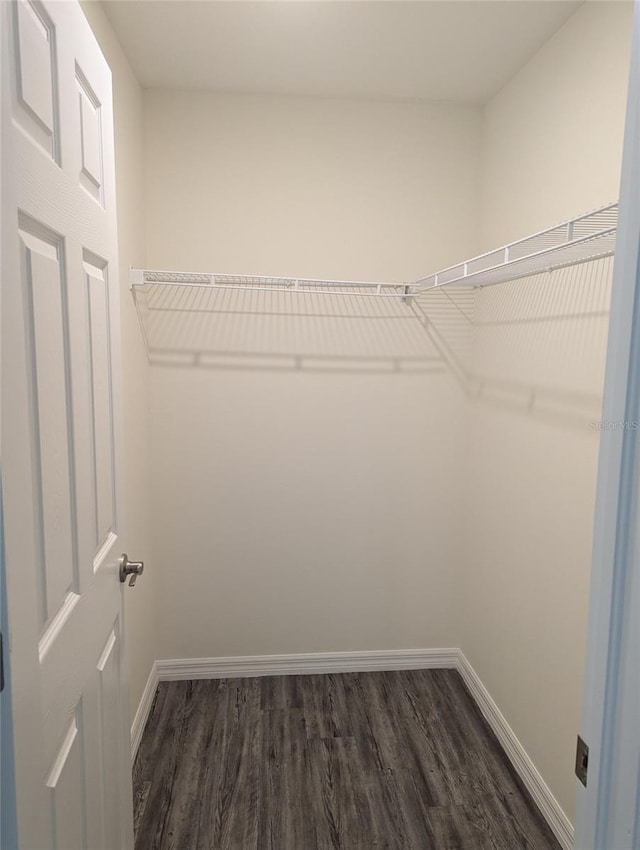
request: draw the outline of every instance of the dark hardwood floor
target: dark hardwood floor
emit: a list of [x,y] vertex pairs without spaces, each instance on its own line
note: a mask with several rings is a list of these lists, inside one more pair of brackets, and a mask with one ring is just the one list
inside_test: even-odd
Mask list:
[[560,850],[557,842],[521,784],[456,672],[445,670],[169,682],[159,686],[134,767],[136,850],[402,850]]

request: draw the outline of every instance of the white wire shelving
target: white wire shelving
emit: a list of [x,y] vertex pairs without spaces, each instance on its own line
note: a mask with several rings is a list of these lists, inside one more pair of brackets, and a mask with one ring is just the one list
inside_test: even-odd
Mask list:
[[618,204],[613,203],[553,227],[457,264],[412,282],[378,282],[316,279],[130,269],[130,286],[134,293],[145,288],[162,286],[241,291],[272,292],[284,292],[296,295],[304,294],[406,299],[436,287],[451,286],[487,286],[612,255],[615,250]]
[[436,369],[437,355],[414,311],[418,286],[402,283],[350,281],[147,270],[132,269],[130,282],[150,362],[210,366],[232,362],[236,368],[247,362],[262,363],[274,368],[339,368],[363,368],[381,371]]
[[618,203],[613,203],[553,227],[455,265],[416,281],[419,290],[429,290],[446,286],[484,287],[518,279],[543,272],[550,271],[612,255],[615,249],[618,209]]
[[284,292],[295,295],[312,294],[404,299],[419,292],[418,284],[382,282],[348,281],[294,278],[206,273],[195,273],[151,270],[131,269],[130,276],[130,286],[135,291],[144,286],[180,286],[194,289],[201,288],[220,290],[270,292]]
[[442,354],[442,341],[434,338],[437,303],[433,293],[442,289],[442,298],[451,300],[454,288],[460,296],[473,298],[473,289],[511,281],[613,255],[615,248],[618,206],[614,203],[410,283],[332,280],[137,269],[131,269],[130,282],[149,359],[183,357],[190,363],[216,362],[229,354],[242,358],[250,351],[299,363],[301,357],[323,359],[338,357],[371,362],[388,361],[395,370],[419,364],[431,369],[434,347]]

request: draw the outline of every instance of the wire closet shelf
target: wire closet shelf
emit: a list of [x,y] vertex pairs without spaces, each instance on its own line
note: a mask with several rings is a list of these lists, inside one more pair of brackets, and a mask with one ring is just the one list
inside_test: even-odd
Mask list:
[[[443,295],[447,288],[456,288],[455,307],[460,312],[459,299],[473,299],[473,290],[604,257],[614,254],[618,206],[614,203],[554,227],[412,282],[375,282],[131,269],[130,284],[148,357],[153,363],[177,360],[200,365],[213,364],[228,356],[293,362],[327,360],[382,362],[394,370],[421,365],[432,368],[434,359],[442,355],[443,341],[436,335],[443,301],[454,303],[453,292]],[[442,298],[433,295],[443,289]]]
[[135,294],[163,287],[178,288],[195,292],[199,289],[256,292],[280,292],[294,295],[321,295],[399,299],[403,301],[430,290],[447,286],[484,287],[612,255],[615,250],[618,204],[613,203],[553,227],[409,283],[326,280],[297,278],[130,269],[130,287]]
[[193,289],[203,288],[234,291],[281,292],[296,295],[313,294],[367,297],[367,296],[404,299],[419,292],[417,284],[381,282],[347,281],[260,276],[207,273],[200,273],[131,269],[130,282],[131,289],[147,286],[177,286]]
[[518,279],[609,256],[615,252],[618,206],[616,202],[525,238],[460,263],[415,281],[421,292],[448,286],[484,287]]

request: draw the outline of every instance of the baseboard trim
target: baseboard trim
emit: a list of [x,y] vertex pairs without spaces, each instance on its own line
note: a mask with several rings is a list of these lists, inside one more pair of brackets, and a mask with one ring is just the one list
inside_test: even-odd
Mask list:
[[133,763],[136,756],[149,715],[153,702],[159,681],[158,668],[158,662],[154,661],[151,668],[142,696],[131,727],[131,758]]
[[459,649],[449,648],[445,649],[423,649],[316,653],[283,655],[161,660],[156,662],[160,680],[206,679],[282,675],[299,675],[319,673],[381,671],[414,669],[457,668]]
[[462,650],[454,648],[293,654],[281,655],[156,660],[153,665],[132,725],[131,736],[132,760],[136,754],[149,714],[158,683],[164,681],[312,674],[342,672],[386,671],[408,669],[456,669],[524,784],[564,850],[573,850],[574,828],[514,732]]
[[458,669],[466,686],[530,794],[564,850],[572,850],[574,843],[574,828],[519,740],[478,675],[462,651],[460,651]]

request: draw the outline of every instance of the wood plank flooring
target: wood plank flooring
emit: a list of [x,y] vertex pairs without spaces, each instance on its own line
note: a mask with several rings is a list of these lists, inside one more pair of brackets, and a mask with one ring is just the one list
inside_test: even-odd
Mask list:
[[436,670],[175,682],[160,683],[134,767],[136,850],[421,850],[559,850],[559,845],[527,794],[455,670]]

